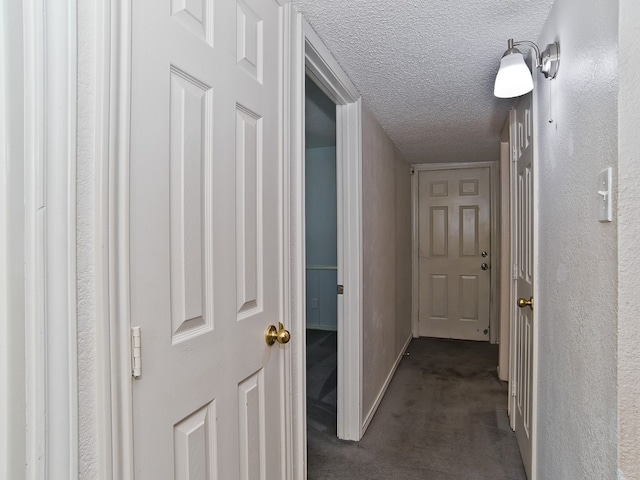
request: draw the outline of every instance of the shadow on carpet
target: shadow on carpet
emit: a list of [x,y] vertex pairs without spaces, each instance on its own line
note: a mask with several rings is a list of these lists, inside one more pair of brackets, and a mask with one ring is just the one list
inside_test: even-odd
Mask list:
[[489,480],[526,480],[515,436],[509,427],[507,413],[507,384],[499,380],[496,373],[498,346],[480,342],[419,338],[412,341],[367,432],[360,442],[347,442],[336,439],[335,429],[324,427],[322,422],[308,421],[308,480]]

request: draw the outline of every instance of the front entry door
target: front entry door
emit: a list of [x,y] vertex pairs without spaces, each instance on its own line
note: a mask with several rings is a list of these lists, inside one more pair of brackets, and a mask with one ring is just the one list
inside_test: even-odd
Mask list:
[[130,185],[130,281],[131,325],[141,330],[141,375],[133,381],[134,470],[136,480],[190,479],[269,480],[283,478],[283,350],[287,346],[265,344],[265,332],[269,324],[278,324],[282,308],[281,197],[280,117],[280,49],[281,8],[272,0],[134,0],[132,4],[132,59]]
[[516,225],[515,263],[516,277],[515,296],[519,304],[515,309],[515,321],[512,330],[514,337],[514,364],[512,380],[516,387],[511,389],[515,392],[515,431],[527,475],[531,479],[532,459],[532,444],[533,427],[532,416],[533,376],[534,361],[533,354],[534,331],[533,324],[533,303],[533,287],[534,274],[533,265],[533,134],[531,99],[531,94],[521,100],[516,110],[516,120],[514,140],[516,162],[513,189],[515,193]]
[[488,167],[439,170],[422,170],[418,172],[419,298],[419,336],[489,341],[491,278],[489,269],[491,264],[490,231],[490,171]]

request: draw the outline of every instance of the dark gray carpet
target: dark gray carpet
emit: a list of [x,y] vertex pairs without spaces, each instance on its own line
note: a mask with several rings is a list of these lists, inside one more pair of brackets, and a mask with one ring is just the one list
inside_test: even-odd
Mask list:
[[307,421],[308,427],[318,431],[331,433],[336,436],[337,412],[337,332],[333,331],[307,330]]
[[360,442],[344,442],[335,438],[335,425],[324,425],[315,418],[308,422],[308,480],[456,480],[461,479],[526,480],[514,433],[509,428],[507,414],[507,384],[497,379],[496,368],[498,351],[497,346],[486,343],[420,338],[412,341],[366,434]]

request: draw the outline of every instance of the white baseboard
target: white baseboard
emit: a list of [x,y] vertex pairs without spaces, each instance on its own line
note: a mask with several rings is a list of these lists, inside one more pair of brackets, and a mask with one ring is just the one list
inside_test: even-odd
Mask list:
[[376,412],[380,404],[397,369],[397,368],[405,353],[414,335],[410,334],[407,339],[384,383],[373,405],[367,415],[362,425],[360,439],[364,435]]

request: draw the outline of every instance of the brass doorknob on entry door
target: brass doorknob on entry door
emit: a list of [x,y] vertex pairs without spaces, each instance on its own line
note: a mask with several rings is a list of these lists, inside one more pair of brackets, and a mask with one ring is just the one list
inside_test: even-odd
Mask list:
[[532,310],[533,308],[533,299],[532,297],[528,300],[527,300],[523,298],[519,298],[517,301],[517,303],[518,307],[523,308],[527,306],[529,306]]
[[280,322],[277,327],[274,325],[270,325],[267,329],[265,336],[265,340],[268,346],[273,345],[276,341],[280,344],[285,344],[289,342],[291,337],[290,332],[284,328],[283,324]]

